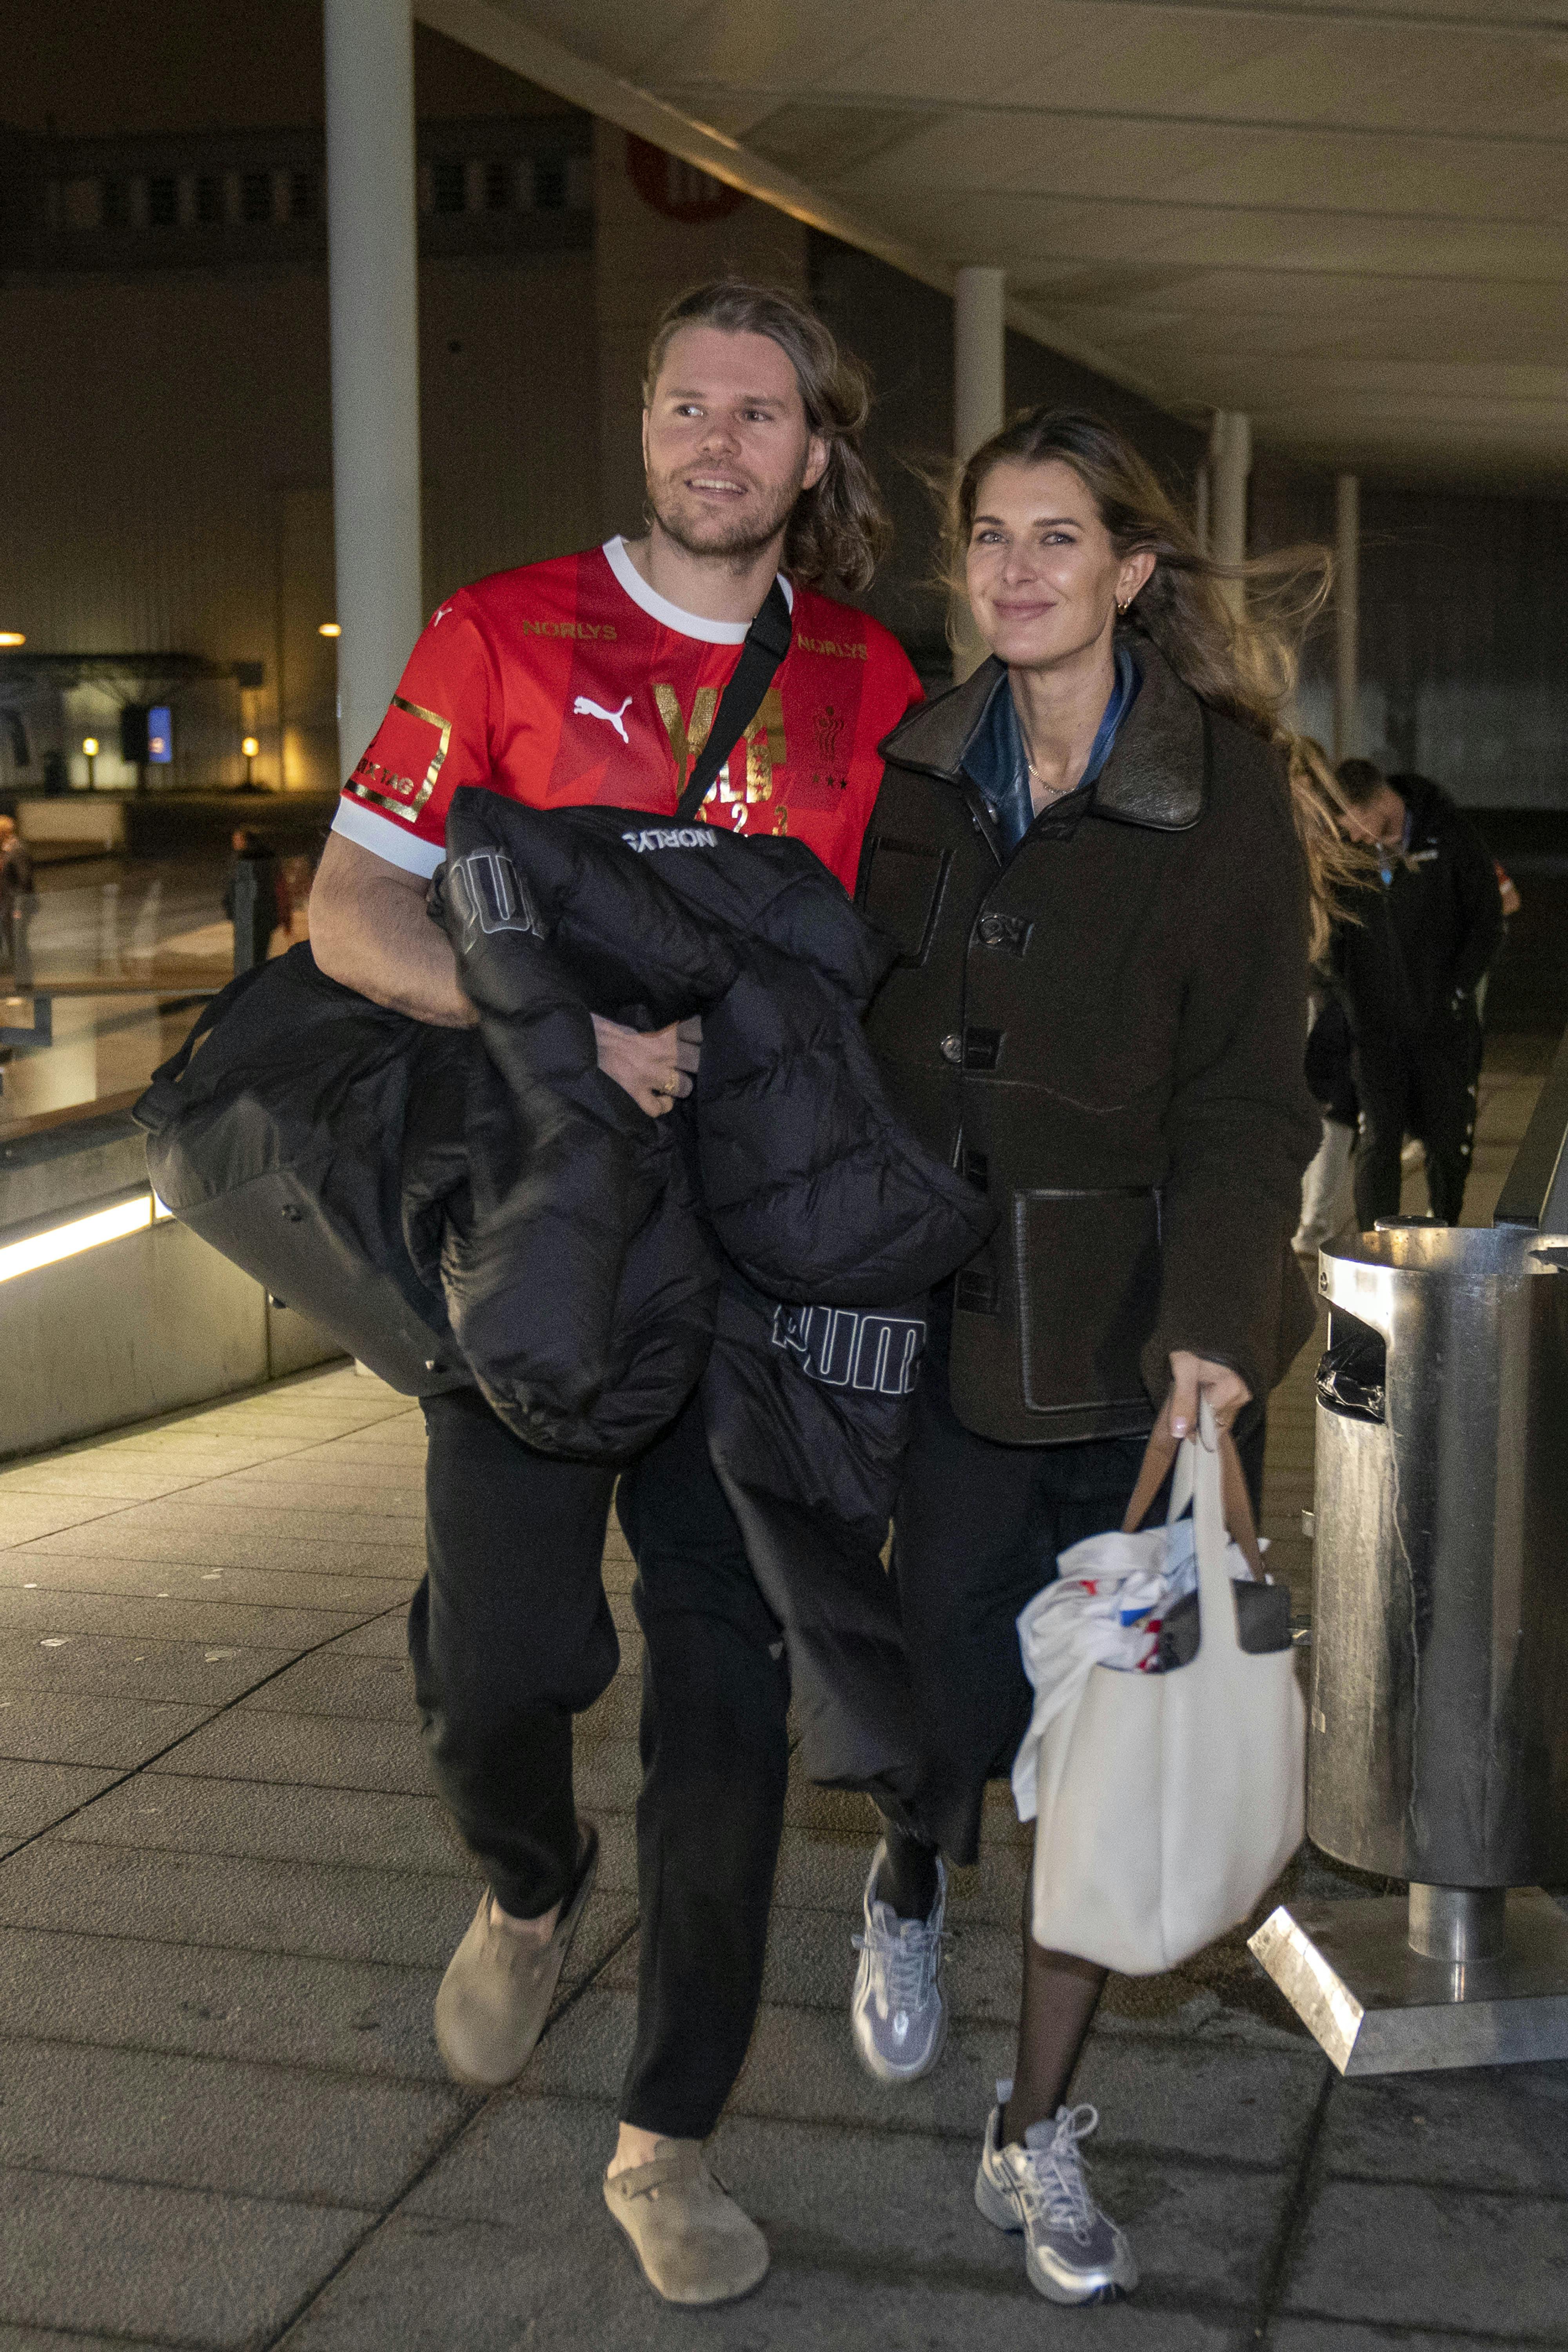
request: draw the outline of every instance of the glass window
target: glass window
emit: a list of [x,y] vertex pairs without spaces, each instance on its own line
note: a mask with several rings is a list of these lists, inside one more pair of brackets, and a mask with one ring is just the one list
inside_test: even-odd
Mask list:
[[466,211],[466,166],[462,160],[441,159],[432,165],[432,181],[434,209],[437,214],[457,215]]
[[240,211],[242,221],[250,224],[270,223],[272,216],[272,185],[270,173],[252,171],[242,173],[240,186]]
[[130,189],[128,182],[120,178],[106,178],[101,184],[101,222],[105,227],[124,227],[130,222]]
[[198,223],[209,225],[221,222],[224,215],[222,183],[216,175],[204,174],[197,177],[195,184],[195,215]]
[[486,208],[491,211],[502,211],[510,208],[512,201],[512,171],[510,163],[505,161],[489,161],[485,167],[484,187]]
[[178,184],[173,175],[154,175],[147,182],[147,215],[150,226],[174,226],[178,222]]
[[318,184],[314,173],[307,170],[299,170],[291,173],[289,184],[289,200],[290,216],[296,220],[313,220],[318,217],[319,208]]
[[541,209],[564,209],[568,190],[565,161],[552,159],[537,161],[534,169],[535,204]]

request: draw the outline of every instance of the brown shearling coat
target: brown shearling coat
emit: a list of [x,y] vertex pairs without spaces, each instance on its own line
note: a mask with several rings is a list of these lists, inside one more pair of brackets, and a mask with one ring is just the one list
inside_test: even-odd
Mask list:
[[956,1280],[950,1380],[954,1411],[978,1435],[1031,1444],[1144,1433],[1168,1385],[1168,1353],[1182,1348],[1232,1365],[1259,1399],[1277,1383],[1312,1328],[1311,1304],[1290,1251],[1302,1171],[1319,1140],[1319,1117],[1301,1074],[1307,1023],[1307,878],[1278,751],[1197,699],[1141,632],[1126,632],[1141,686],[1099,782],[1045,811],[1009,857],[963,759],[1007,673],[993,659],[952,692],[913,710],[882,745],[888,769],[862,855],[859,901],[901,950],[868,1015],[868,1035],[895,1103],[927,1148],[950,1159],[989,1195],[999,1217],[993,1239]]

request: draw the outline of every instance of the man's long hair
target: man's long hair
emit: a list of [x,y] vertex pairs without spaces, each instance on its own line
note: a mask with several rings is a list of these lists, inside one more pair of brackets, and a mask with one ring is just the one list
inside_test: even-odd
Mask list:
[[[1305,545],[1231,565],[1212,558],[1200,547],[1194,529],[1148,462],[1111,424],[1088,412],[1043,406],[1022,413],[977,449],[957,477],[946,518],[944,555],[947,578],[961,596],[964,592],[965,559],[984,477],[998,463],[1065,463],[1088,488],[1119,557],[1145,551],[1155,556],[1155,569],[1129,608],[1124,625],[1147,636],[1198,698],[1279,748],[1284,757],[1292,811],[1309,874],[1314,951],[1321,945],[1340,892],[1363,878],[1366,860],[1340,830],[1345,800],[1320,748],[1296,733],[1285,715],[1298,678],[1298,646],[1330,593],[1333,560],[1325,549]],[[1237,610],[1222,591],[1228,583],[1241,583],[1246,602]]]
[[858,360],[841,351],[830,330],[805,300],[787,289],[727,278],[695,287],[676,297],[659,319],[649,348],[644,380],[644,406],[648,404],[673,336],[688,326],[709,326],[724,332],[761,334],[774,341],[791,361],[810,431],[827,444],[827,463],[820,481],[801,494],[786,528],[783,568],[803,584],[859,593],[868,587],[891,536],[889,522],[860,447],[872,398],[868,373]]

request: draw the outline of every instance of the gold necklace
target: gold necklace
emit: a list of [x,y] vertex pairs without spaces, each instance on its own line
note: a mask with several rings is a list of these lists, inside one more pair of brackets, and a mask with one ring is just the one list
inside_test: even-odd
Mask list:
[[1065,785],[1053,785],[1042,777],[1026,749],[1026,764],[1029,775],[1047,801],[1052,801],[1065,796],[1070,788]]

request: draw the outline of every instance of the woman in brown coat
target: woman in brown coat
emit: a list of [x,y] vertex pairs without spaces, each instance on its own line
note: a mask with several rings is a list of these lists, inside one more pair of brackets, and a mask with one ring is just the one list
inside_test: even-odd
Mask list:
[[[1008,1773],[1032,1710],[1015,1622],[1071,1542],[1120,1525],[1157,1416],[1173,1439],[1194,1428],[1201,1391],[1259,1473],[1262,1402],[1311,1329],[1313,1310],[1289,1246],[1319,1121],[1302,1076],[1310,939],[1341,851],[1330,812],[1292,761],[1279,713],[1294,677],[1287,631],[1264,615],[1234,616],[1220,581],[1150,468],[1109,425],[1078,413],[1027,414],[975,453],[958,491],[953,553],[990,657],[963,686],[910,714],[883,746],[889,766],[861,863],[861,903],[902,951],[870,1014],[869,1034],[895,1101],[924,1142],[962,1167],[998,1212],[994,1239],[936,1305],[896,1524],[895,1562],[916,1684],[948,1801],[932,1830],[956,1862],[974,1859],[986,1780]],[[975,2192],[984,2213],[1025,2236],[1031,2283],[1059,2302],[1103,2300],[1136,2281],[1126,2238],[1089,2200],[1077,2148],[1094,2115],[1063,2103],[1105,1972],[1032,1943],[1026,1920],[1024,2005],[1016,2072],[991,2116]],[[910,2080],[936,2063],[946,2029],[939,1978],[945,1880],[939,1855],[886,1822],[868,1881],[853,2026],[861,2061],[883,2081]],[[1268,611],[1321,597],[1325,565],[1298,558],[1247,568]]]

